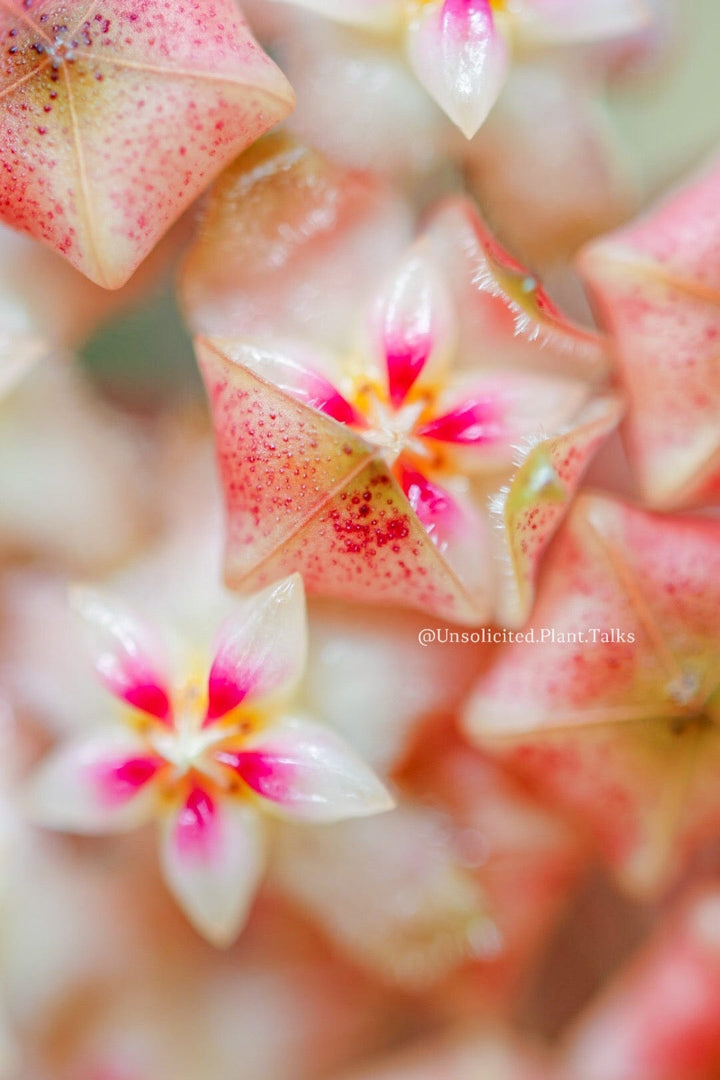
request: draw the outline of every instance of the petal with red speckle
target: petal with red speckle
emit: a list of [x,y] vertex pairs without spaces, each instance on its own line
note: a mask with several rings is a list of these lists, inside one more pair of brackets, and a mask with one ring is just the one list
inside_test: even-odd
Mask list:
[[34,9],[2,5],[0,32],[4,41],[14,34],[0,80],[1,156],[4,180],[0,206],[1,219],[51,246],[97,283],[111,289],[121,286],[180,214],[232,158],[291,110],[294,96],[284,77],[256,44],[232,0],[176,5],[163,0],[106,0],[90,5],[73,4],[73,19],[64,0],[48,0],[39,19]]

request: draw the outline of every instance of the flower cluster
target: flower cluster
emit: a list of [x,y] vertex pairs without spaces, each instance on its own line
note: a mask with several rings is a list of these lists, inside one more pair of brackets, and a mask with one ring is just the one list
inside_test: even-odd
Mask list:
[[[716,162],[656,206],[647,205],[660,177],[681,171],[692,132],[672,131],[671,114],[687,115],[686,78],[705,102],[718,99],[703,54],[719,27],[711,0],[692,11],[674,0],[187,0],[1,0],[0,5],[0,854],[0,1080],[438,1080],[716,1080],[720,1069],[720,383],[720,166]],[[627,107],[639,81],[657,79],[662,141]],[[634,123],[638,146],[620,145]]]

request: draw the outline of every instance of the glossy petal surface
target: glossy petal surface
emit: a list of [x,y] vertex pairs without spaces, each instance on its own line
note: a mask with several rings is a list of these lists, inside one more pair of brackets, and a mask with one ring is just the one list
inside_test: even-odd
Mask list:
[[287,719],[269,727],[256,737],[248,740],[236,751],[230,746],[222,751],[222,762],[234,769],[250,788],[285,816],[311,822],[331,822],[383,812],[393,807],[393,800],[376,776],[344,742],[329,729],[301,720]]
[[676,875],[694,849],[716,829],[720,808],[716,785],[720,760],[720,731],[717,718],[717,689],[720,682],[718,568],[720,534],[717,523],[686,518],[659,518],[601,498],[583,496],[550,552],[540,599],[531,626],[534,639],[509,646],[481,682],[466,712],[466,730],[585,825],[625,886],[639,893],[655,893]]
[[196,0],[182,8],[165,0],[106,0],[102,2],[6,3],[0,17],[0,32],[11,44],[5,51],[0,77],[2,133],[0,156],[6,175],[0,207],[0,218],[50,245],[96,282],[112,289],[123,284],[164,232],[230,159],[290,111],[293,95],[283,77],[255,43],[231,0],[211,4]]
[[438,2],[424,5],[412,20],[408,32],[407,49],[410,62],[421,83],[468,139],[472,138],[485,120],[499,93],[505,77],[507,58],[505,41],[497,29],[489,0],[438,0]]
[[307,640],[305,600],[301,581],[297,575],[270,587],[262,593],[247,600],[223,625],[216,640],[214,657],[209,676],[209,698],[206,722],[211,722],[224,717],[246,699],[257,699],[282,691],[290,693],[303,673],[306,664]]
[[183,803],[164,822],[161,839],[161,863],[167,884],[192,923],[206,937],[217,946],[226,946],[234,939],[246,918],[263,870],[263,851],[259,820],[254,811],[244,806],[216,800],[201,788],[193,788]]
[[720,484],[720,389],[717,360],[720,351],[720,217],[717,212],[720,170],[716,164],[702,177],[667,200],[641,220],[585,249],[580,263],[601,319],[610,333],[630,406],[625,427],[626,448],[647,502],[662,508],[717,501]]
[[55,828],[91,834],[129,830],[150,819],[156,804],[157,793],[152,783],[163,764],[161,760],[152,757],[140,740],[118,734],[109,734],[61,748],[48,758],[34,778],[29,798],[31,815],[39,823]]

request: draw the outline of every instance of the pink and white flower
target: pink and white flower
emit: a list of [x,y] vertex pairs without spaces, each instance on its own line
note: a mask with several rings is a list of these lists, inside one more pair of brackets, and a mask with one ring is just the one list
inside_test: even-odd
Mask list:
[[623,433],[627,454],[644,501],[658,509],[717,504],[720,487],[720,387],[717,364],[720,329],[720,163],[716,160],[701,174],[636,221],[586,247],[580,262],[602,325],[607,329],[629,405]]
[[389,810],[393,802],[381,782],[333,732],[293,712],[291,695],[303,673],[306,656],[305,604],[299,577],[279,582],[240,605],[220,629],[206,681],[201,664],[191,664],[182,679],[173,682],[158,633],[122,605],[84,588],[75,594],[75,606],[86,625],[97,674],[109,692],[122,703],[121,724],[58,748],[40,768],[30,792],[32,815],[50,827],[91,834],[127,830],[157,816],[160,823],[160,851],[164,879],[194,926],[220,947],[233,941],[247,914],[263,869],[262,813],[267,812],[303,822],[330,822]]
[[636,897],[657,897],[680,877],[696,855],[716,837],[720,818],[720,522],[691,516],[650,514],[600,495],[581,495],[574,506],[547,559],[536,609],[524,640],[508,645],[481,679],[466,708],[464,722],[468,734],[584,829],[623,886]]
[[602,5],[584,0],[349,0],[292,0],[292,2],[343,23],[400,41],[411,68],[425,89],[467,138],[472,138],[486,119],[503,86],[513,45],[581,42],[610,38],[634,31],[648,22],[649,12],[642,0],[610,0]]
[[153,0],[104,0],[103,4],[47,0],[42,4],[4,4],[0,13],[0,31],[9,42],[0,76],[0,111],[3,133],[0,157],[5,177],[0,207],[0,220],[48,244],[96,283],[107,288],[121,287],[169,227],[233,157],[292,110],[293,93],[283,75],[255,43],[233,0],[200,0],[191,7],[172,6]]
[[[605,370],[602,339],[565,319],[532,275],[498,246],[470,203],[459,199],[439,207],[418,243],[399,257],[389,275],[379,252],[371,265],[386,278],[357,321],[347,316],[344,258],[335,263],[345,327],[343,342],[327,343],[312,324],[290,326],[283,301],[290,294],[283,261],[235,304],[226,298],[214,308],[207,298],[218,275],[207,263],[228,191],[221,190],[208,215],[210,226],[190,260],[184,288],[207,332],[197,340],[198,354],[212,409],[229,525],[225,574],[230,587],[245,590],[298,569],[309,591],[354,600],[404,604],[472,625],[494,616],[513,624],[523,621],[532,603],[535,577],[543,554],[592,456],[621,415],[618,397],[600,391]],[[288,170],[304,167],[270,151],[261,173],[255,152],[244,173],[246,196],[285,188]],[[303,237],[317,216],[310,198],[301,205],[278,199],[263,228]],[[347,225],[326,237],[317,279],[324,284],[329,250],[344,249]],[[267,306],[274,278],[277,304],[274,320]],[[306,293],[318,289],[311,269],[303,281]],[[334,313],[334,295],[328,292],[322,310]],[[302,242],[291,253],[299,265]]]

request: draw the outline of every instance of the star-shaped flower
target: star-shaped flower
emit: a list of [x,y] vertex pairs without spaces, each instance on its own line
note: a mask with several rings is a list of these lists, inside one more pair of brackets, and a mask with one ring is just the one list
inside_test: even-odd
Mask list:
[[304,670],[306,646],[304,595],[299,577],[279,582],[241,605],[220,630],[206,684],[192,666],[179,683],[171,685],[156,632],[126,609],[86,590],[76,594],[75,603],[91,630],[96,670],[108,690],[124,704],[121,725],[59,749],[42,765],[31,789],[34,817],[52,827],[90,833],[125,830],[158,816],[161,824],[161,864],[168,885],[196,928],[217,945],[230,944],[244,920],[263,869],[261,814],[267,811],[305,822],[327,822],[389,810],[393,802],[378,779],[335,734],[292,711],[291,694]]
[[662,509],[718,502],[720,483],[720,382],[717,377],[720,335],[720,164],[716,164],[637,222],[593,243],[583,253],[580,264],[601,319],[611,339],[629,403],[624,432],[626,449],[645,501]]
[[543,583],[531,627],[533,638],[508,646],[479,684],[467,708],[464,723],[469,734],[588,830],[598,849],[627,888],[637,894],[655,895],[678,875],[701,844],[717,834],[720,813],[720,522],[689,517],[659,517],[598,495],[580,497],[546,561]]
[[[619,401],[612,395],[595,393],[605,371],[601,340],[564,319],[534,278],[496,244],[470,204],[460,199],[437,210],[424,237],[403,257],[369,304],[356,335],[347,328],[342,346],[328,348],[308,321],[313,340],[293,329],[288,340],[284,298],[289,294],[285,265],[276,270],[276,334],[268,310],[268,279],[240,299],[232,317],[221,281],[214,309],[208,253],[193,257],[185,291],[198,297],[205,327],[217,320],[234,334],[199,338],[198,354],[212,407],[229,522],[226,576],[231,587],[243,589],[300,569],[310,591],[351,599],[401,603],[472,624],[493,616],[520,623],[532,604],[535,576],[543,553],[592,455],[620,417]],[[303,166],[271,151],[261,172],[255,153],[245,175],[247,196],[256,204],[255,184],[272,196],[274,184],[287,188],[287,171]],[[262,225],[284,236],[286,219],[294,236],[316,215],[303,194],[302,214],[287,193]],[[343,235],[324,237],[325,261],[335,268],[344,312],[345,261],[354,254]],[[213,207],[202,246],[211,248],[221,214]],[[322,309],[335,324],[334,298],[328,291]],[[312,262],[305,280],[305,291],[316,292]],[[318,282],[326,281],[326,267],[318,267]],[[330,263],[327,247],[341,255]],[[507,572],[497,575],[497,559]]]
[[422,85],[467,138],[472,138],[485,120],[504,83],[513,43],[565,43],[614,37],[635,30],[647,21],[650,15],[642,0],[607,0],[602,4],[581,0],[291,0],[298,5],[402,43],[408,62]]
[[232,0],[194,0],[186,5],[150,0],[7,0],[0,10],[0,39],[4,43],[0,73],[0,161],[4,176],[0,218],[54,247],[95,282],[109,288],[121,286],[181,212],[234,156],[291,110],[293,94],[283,76],[255,43]]

